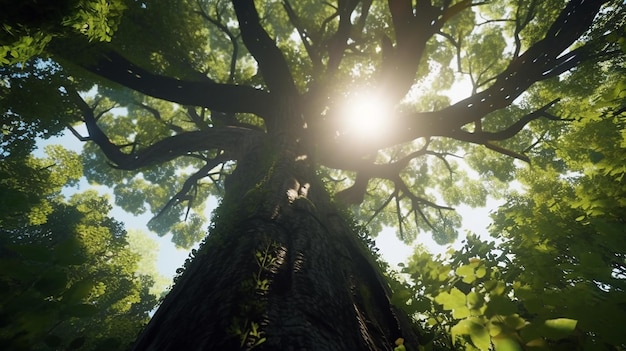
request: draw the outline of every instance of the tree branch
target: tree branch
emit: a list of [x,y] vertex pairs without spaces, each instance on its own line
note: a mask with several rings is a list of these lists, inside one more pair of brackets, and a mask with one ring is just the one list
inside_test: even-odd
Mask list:
[[256,60],[258,64],[260,71],[270,91],[276,93],[284,98],[288,96],[294,96],[298,93],[286,60],[272,38],[271,39],[260,23],[260,19],[253,0],[233,0],[232,2],[238,19],[243,41],[249,51]]
[[415,81],[415,76],[428,40],[435,34],[439,32],[444,24],[462,11],[474,5],[470,0],[464,0],[449,7],[449,2],[441,9],[433,6],[430,1],[418,1],[413,9],[411,0],[388,0],[388,4],[396,39],[396,46],[394,52],[383,61],[380,69],[382,78],[382,89],[389,98],[397,101],[404,97]]
[[[583,61],[594,57],[592,53],[603,50],[599,43],[591,42],[560,56],[562,52],[571,46],[590,26],[603,1],[593,1],[573,0],[563,9],[559,18],[552,26],[545,38],[536,43],[520,56],[512,60],[504,71],[498,75],[493,84],[486,89],[439,111],[406,114],[398,118],[398,122],[393,125],[395,131],[389,132],[394,136],[370,148],[377,149],[413,140],[420,137],[437,136],[449,136],[460,131],[465,124],[476,122],[488,114],[508,106],[534,83],[556,76],[575,67]],[[603,52],[598,56],[607,55]]]
[[224,33],[227,35],[231,43],[233,50],[231,56],[228,83],[234,83],[235,79],[236,67],[239,50],[239,46],[237,42],[237,38],[224,23],[223,24],[220,18],[219,11],[217,11],[217,3],[216,8],[217,19],[210,16],[204,9],[202,5],[200,0],[197,0],[197,4],[200,9],[197,13],[203,18],[210,23],[214,25]]
[[330,39],[328,43],[329,57],[327,65],[327,75],[332,76],[337,70],[344,55],[347,46],[347,42],[350,36],[352,25],[351,20],[351,16],[359,1],[355,0],[338,0],[338,6],[339,24],[337,30]]
[[133,103],[134,105],[139,107],[145,110],[154,116],[155,119],[167,127],[171,130],[177,133],[183,133],[184,129],[169,122],[166,122],[162,117],[159,111],[156,109],[148,105],[142,103],[138,101],[134,100]]
[[[484,143],[489,141],[502,140],[508,139],[513,137],[526,126],[530,122],[539,118],[544,117],[550,120],[558,121],[563,120],[547,112],[547,110],[559,101],[561,99],[555,99],[537,110],[525,115],[515,122],[515,123],[503,130],[498,132],[493,132],[475,131],[474,133],[470,133],[462,131],[458,131],[450,136],[474,143]],[[467,133],[471,135],[471,137],[466,137]]]
[[194,199],[187,194],[192,190],[193,187],[197,186],[197,181],[207,176],[212,169],[225,162],[229,161],[232,158],[225,155],[227,154],[221,154],[210,160],[205,165],[187,179],[185,181],[182,187],[150,221],[157,219],[173,206],[186,200],[189,201],[188,212],[191,207],[192,200]]
[[113,165],[119,169],[130,170],[139,169],[154,164],[167,162],[181,156],[185,156],[192,152],[210,149],[218,149],[227,150],[236,157],[241,146],[245,140],[264,137],[264,133],[257,131],[243,128],[233,127],[211,128],[206,130],[187,132],[163,139],[141,150],[135,150],[129,154],[121,151],[122,146],[114,145],[97,124],[92,109],[80,96],[75,90],[68,90],[69,97],[79,108],[83,115],[90,139],[98,145],[101,150]]
[[345,204],[351,205],[360,204],[364,201],[365,194],[367,190],[367,186],[371,178],[367,176],[362,173],[357,173],[354,184],[351,186],[336,193],[336,198],[341,202]]
[[313,47],[309,41],[310,38],[307,32],[303,27],[300,19],[293,8],[288,0],[283,0],[283,5],[287,13],[289,19],[296,29],[311,61],[312,62],[313,70],[318,73],[322,71],[322,61],[320,56],[316,49]]
[[[273,97],[261,90],[246,86],[223,84],[216,83],[210,80],[202,81],[186,81],[155,74],[133,64],[115,51],[107,51],[99,56],[96,61],[88,64],[83,64],[84,69],[129,88],[153,97],[185,105],[200,106],[219,111],[228,112],[253,113],[262,118],[271,118],[274,104],[272,103]],[[241,104],[241,101],[246,101],[246,104]]]

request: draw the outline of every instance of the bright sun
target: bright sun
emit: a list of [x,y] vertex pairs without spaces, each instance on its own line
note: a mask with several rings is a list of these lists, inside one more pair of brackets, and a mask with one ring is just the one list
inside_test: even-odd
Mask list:
[[385,131],[388,122],[385,117],[389,116],[390,108],[389,103],[381,96],[371,93],[353,93],[347,100],[342,110],[343,128],[344,132],[362,138],[367,138],[379,135]]

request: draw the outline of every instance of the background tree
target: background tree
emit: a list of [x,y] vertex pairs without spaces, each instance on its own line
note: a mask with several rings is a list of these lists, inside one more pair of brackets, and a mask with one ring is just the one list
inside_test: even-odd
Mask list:
[[[429,345],[427,337],[418,338],[403,314],[388,302],[391,293],[349,220],[331,199],[354,207],[357,219],[364,219],[375,230],[384,224],[397,224],[399,237],[411,242],[419,230],[431,230],[439,243],[454,239],[460,220],[451,207],[461,203],[480,205],[494,187],[483,187],[485,179],[513,180],[516,159],[529,161],[532,147],[542,142],[550,127],[538,119],[557,120],[568,115],[561,95],[541,95],[541,90],[581,83],[577,69],[593,71],[622,54],[624,10],[618,1],[518,2],[492,4],[468,1],[417,2],[394,0],[387,3],[364,1],[317,2],[181,1],[175,3],[129,2],[111,44],[88,44],[69,36],[49,43],[47,60],[29,67],[55,67],[54,76],[66,83],[49,93],[68,100],[85,122],[92,149],[84,154],[90,180],[115,186],[118,204],[135,213],[149,210],[159,215],[149,224],[159,234],[172,230],[175,243],[186,247],[203,235],[202,203],[209,193],[222,194],[222,203],[214,218],[210,234],[139,340],[136,349],[299,349],[393,349],[396,338],[405,337],[408,350]],[[376,133],[362,135],[359,126],[376,124],[361,110],[359,124],[347,124],[347,106],[361,105],[380,97]],[[469,96],[453,104],[442,94],[459,76],[467,76],[473,88]],[[76,91],[90,82],[99,84],[96,96],[84,99]],[[469,176],[455,155],[464,155],[482,177]],[[604,77],[594,75],[594,86],[604,83]],[[22,80],[20,73],[10,73],[11,79]]]
[[56,146],[47,147],[49,157],[40,159],[29,156],[20,158],[21,151],[7,156],[0,167],[3,175],[1,183],[3,211],[0,220],[0,346],[6,350],[95,349],[105,350],[127,348],[135,338],[139,330],[148,320],[148,313],[156,306],[156,298],[148,292],[153,284],[152,276],[135,274],[140,257],[137,249],[129,246],[122,223],[108,216],[110,206],[107,199],[92,191],[76,194],[67,202],[60,194],[61,187],[76,182],[82,173],[79,156]]

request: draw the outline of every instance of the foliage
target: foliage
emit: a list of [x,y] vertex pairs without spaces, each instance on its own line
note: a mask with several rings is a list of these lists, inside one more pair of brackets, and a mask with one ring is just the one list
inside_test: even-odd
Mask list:
[[[276,161],[279,157],[308,160],[338,202],[350,207],[356,219],[376,233],[384,226],[395,226],[399,238],[410,244],[420,232],[431,232],[438,244],[455,241],[461,220],[453,207],[462,204],[482,206],[488,196],[497,197],[515,180],[527,191],[506,194],[507,204],[495,214],[491,233],[502,241],[498,246],[470,236],[462,250],[434,260],[419,250],[406,267],[410,283],[393,282],[393,302],[428,321],[435,335],[419,346],[426,348],[531,349],[603,346],[624,349],[615,328],[622,322],[624,247],[620,234],[624,219],[624,46],[625,10],[622,1],[391,1],[207,1],[127,1],[75,0],[40,6],[29,0],[4,12],[0,39],[2,123],[0,186],[9,195],[0,202],[2,228],[17,232],[5,248],[34,268],[39,264],[29,250],[40,252],[58,276],[56,290],[27,295],[39,303],[61,301],[80,281],[65,277],[118,267],[124,274],[111,280],[125,298],[100,295],[105,302],[81,295],[79,300],[122,310],[142,301],[128,322],[136,326],[145,316],[146,282],[131,273],[137,259],[127,248],[119,223],[105,216],[107,203],[88,192],[66,202],[57,196],[61,186],[78,178],[76,155],[55,148],[55,163],[67,166],[53,174],[50,163],[28,157],[36,138],[53,135],[82,121],[88,132],[71,131],[87,144],[81,156],[88,181],[112,187],[116,204],[132,214],[152,213],[149,228],[161,236],[171,232],[175,245],[188,248],[204,236],[206,197],[241,193],[246,203],[263,204],[285,194],[255,193],[227,181],[235,168]],[[56,241],[45,242],[47,251],[26,240],[46,240],[51,216],[67,210],[73,238],[91,264],[61,265]],[[242,316],[234,331],[245,345],[264,340],[256,321]],[[364,104],[380,98],[382,120],[365,120],[367,109],[360,109],[356,125],[347,123],[350,107]],[[110,244],[117,260],[100,262],[99,249]],[[225,208],[216,217],[236,222],[233,208]],[[236,240],[225,227],[212,241]],[[251,289],[263,291],[262,264]],[[372,134],[360,134],[362,124],[380,125]],[[267,175],[249,174],[250,179],[268,179],[276,171],[271,166]],[[462,88],[457,82],[465,82],[466,95],[450,97],[450,93]],[[29,292],[31,282],[10,279],[5,284],[22,284]],[[49,320],[32,329],[44,336]],[[282,147],[254,153],[272,143]],[[519,161],[532,162],[532,168],[521,168]],[[372,237],[359,235],[367,245]]]
[[[34,149],[36,138],[47,138],[59,134],[68,126],[80,120],[80,116],[68,101],[66,87],[80,88],[80,86],[71,82],[61,69],[60,65],[48,60],[34,59],[25,62],[19,66],[0,66],[0,122],[2,126],[2,133],[0,137],[0,159],[5,159],[10,156],[20,158],[26,156]],[[48,93],[51,91],[58,92],[53,94]]]
[[2,4],[3,9],[0,19],[2,26],[0,30],[0,66],[23,63],[32,57],[41,55],[45,48],[54,38],[79,34],[84,36],[90,41],[110,41],[113,33],[115,31],[125,6],[121,0],[114,1],[96,0],[62,0],[51,3],[43,3],[33,0],[14,2],[4,0]]
[[0,223],[1,227],[16,227],[24,217],[28,218],[28,224],[35,225],[45,223],[52,209],[52,203],[55,195],[59,193],[63,186],[75,184],[82,173],[82,166],[78,155],[65,149],[58,145],[45,147],[49,157],[41,159],[30,156],[24,158],[12,157],[5,159],[0,165],[0,189],[3,195],[0,204],[1,214]]
[[156,305],[156,298],[148,292],[153,284],[152,276],[135,274],[140,258],[139,253],[129,246],[123,224],[108,216],[110,206],[106,197],[100,197],[94,190],[73,195],[67,202],[60,195],[61,187],[76,181],[82,173],[78,156],[56,145],[47,147],[49,158],[39,159],[29,156],[22,160],[12,157],[2,163],[3,180],[2,189],[4,210],[0,219],[0,344],[3,349],[19,350],[78,349],[102,350],[125,348],[133,341],[138,331],[148,319],[148,312]]
[[[45,131],[52,134],[81,115],[90,128],[84,155],[88,180],[114,188],[117,204],[133,214],[150,212],[156,216],[148,226],[160,236],[172,231],[175,244],[186,248],[201,239],[202,227],[207,221],[202,200],[208,195],[223,195],[225,176],[232,171],[244,144],[237,141],[258,139],[257,133],[273,133],[273,124],[289,131],[327,172],[328,180],[338,199],[352,205],[358,218],[378,232],[382,226],[396,226],[399,238],[411,243],[419,232],[432,232],[436,241],[443,244],[455,240],[461,220],[452,208],[462,203],[483,206],[487,196],[498,196],[514,175],[514,158],[526,159],[547,125],[537,118],[557,119],[555,101],[516,99],[526,90],[549,84],[578,69],[579,62],[590,62],[589,67],[616,56],[623,30],[619,11],[603,10],[594,22],[580,13],[597,11],[598,4],[569,3],[568,7],[591,6],[575,12],[558,3],[538,4],[534,2],[487,4],[464,1],[416,5],[422,15],[411,15],[411,28],[399,28],[404,9],[389,8],[380,2],[351,2],[342,14],[327,4],[312,0],[234,5],[225,1],[131,2],[115,5],[107,20],[120,24],[108,45],[95,44],[85,49],[80,37],[63,37],[48,49],[54,61],[24,63],[23,72],[6,71],[7,91],[26,92],[37,84],[27,81],[17,89],[10,89],[39,71],[55,73],[45,95],[53,101],[62,101],[64,123],[58,118],[36,119],[37,123],[58,123]],[[387,133],[378,133],[365,148],[364,137],[356,134],[342,117],[346,104],[360,104],[356,97],[378,94],[388,99]],[[7,100],[4,129],[21,119],[29,126],[38,113],[18,110],[26,104],[17,98]],[[470,96],[453,104],[443,92],[459,80],[469,81]],[[530,71],[529,62],[553,66],[525,81],[507,80],[513,69]],[[32,132],[20,125],[7,132],[6,146],[17,140],[31,140]],[[270,120],[288,109],[298,110],[305,123],[286,121],[276,124]],[[226,127],[244,128],[228,142],[215,137]],[[89,88],[97,82],[97,94],[82,101],[74,92]],[[476,177],[457,157],[463,156],[480,177]],[[440,127],[423,129],[437,119]],[[473,106],[490,106],[475,114]],[[199,140],[217,140],[209,145],[201,145]],[[410,36],[419,26],[422,36]],[[285,99],[295,106],[282,108]],[[93,123],[85,118],[86,113],[93,115]],[[561,55],[570,46],[577,50]],[[566,16],[583,16],[568,21]],[[253,43],[268,41],[258,48]],[[605,9],[617,6],[609,1]],[[131,154],[143,156],[133,161]],[[245,98],[247,107],[238,102]]]
[[[399,294],[411,294],[407,310],[421,316],[439,333],[446,336],[450,348],[510,350],[623,350],[626,346],[623,334],[626,268],[625,256],[626,242],[623,233],[626,211],[624,177],[625,121],[624,109],[619,105],[599,114],[591,108],[568,127],[568,133],[555,141],[556,155],[568,171],[568,175],[560,175],[552,164],[519,171],[516,177],[524,186],[524,193],[509,196],[507,202],[495,213],[490,231],[501,243],[485,242],[474,236],[469,236],[461,250],[433,260],[425,251],[417,251],[403,271],[409,275],[411,284],[399,290]],[[618,87],[603,95],[607,100],[622,103],[625,91]]]

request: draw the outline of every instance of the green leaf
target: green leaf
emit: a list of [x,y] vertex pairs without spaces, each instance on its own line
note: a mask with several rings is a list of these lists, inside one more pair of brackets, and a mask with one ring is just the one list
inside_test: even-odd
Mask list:
[[554,340],[558,340],[566,337],[572,334],[576,327],[577,321],[572,319],[562,318],[557,319],[547,320],[543,322],[534,322],[522,329],[521,333],[524,340],[529,341],[539,338],[546,338]]
[[485,351],[490,349],[490,336],[486,328],[481,324],[476,323],[472,323],[470,330],[470,337],[474,345],[481,350]]
[[473,309],[477,309],[481,307],[484,303],[485,301],[483,295],[472,291],[467,296],[467,303],[469,307]]
[[458,319],[462,319],[466,318],[470,316],[470,309],[465,306],[460,306],[462,307],[458,307],[454,308],[452,314],[453,318]]
[[444,309],[448,310],[452,310],[461,307],[465,307],[466,303],[466,295],[462,293],[458,288],[452,288],[450,292],[444,292],[440,294],[435,297],[435,302],[442,304]]
[[505,283],[500,281],[491,280],[486,282],[485,283],[485,289],[492,295],[499,295],[503,294],[506,289],[506,287]]
[[471,319],[465,319],[461,321],[451,328],[451,334],[453,338],[455,338],[461,335],[469,335],[472,342],[478,349],[483,350],[489,350],[490,344],[490,336],[487,330],[484,325],[480,323],[478,319],[473,318]]
[[505,317],[504,322],[507,326],[513,330],[519,330],[526,326],[526,320],[522,318],[518,315],[517,314],[513,314]]
[[557,340],[568,336],[572,334],[576,327],[577,321],[572,319],[562,318],[548,320],[544,322],[546,333],[544,336],[548,338]]
[[391,302],[392,304],[398,306],[404,306],[406,305],[408,300],[412,297],[412,292],[408,289],[402,289],[397,291],[392,295]]
[[475,274],[477,278],[482,278],[486,275],[487,271],[485,267],[483,266],[481,266],[476,269]]
[[513,338],[507,335],[492,338],[493,343],[496,351],[523,351],[523,349],[519,343]]
[[475,279],[474,269],[472,266],[468,265],[462,265],[456,269],[456,274],[462,277],[463,277],[462,281],[469,284],[471,283],[476,280]]

